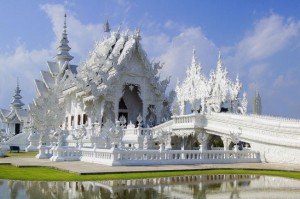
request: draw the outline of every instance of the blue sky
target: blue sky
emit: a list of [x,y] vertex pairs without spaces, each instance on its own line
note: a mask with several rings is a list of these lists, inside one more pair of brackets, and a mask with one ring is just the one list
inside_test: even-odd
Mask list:
[[108,18],[114,30],[122,23],[122,30],[141,28],[143,45],[148,54],[149,59],[161,60],[165,65],[161,76],[172,75],[171,88],[178,77],[181,81],[185,74],[186,67],[190,64],[193,48],[197,49],[197,56],[206,74],[215,67],[218,50],[222,51],[224,62],[229,71],[229,75],[233,77],[238,73],[243,84],[243,88],[248,94],[250,112],[252,108],[252,99],[255,88],[259,87],[263,100],[263,112],[266,114],[300,118],[300,64],[299,60],[300,50],[300,1],[249,1],[223,1],[211,0],[207,1],[175,0],[166,0],[162,1],[150,0],[128,1],[122,0],[106,1],[0,1],[0,107],[4,108],[9,106],[17,77],[19,77],[25,104],[31,102],[35,94],[34,79],[39,78],[39,71],[46,68],[45,62],[55,57],[57,41],[61,34],[64,13],[68,13],[68,31],[72,55],[76,57],[72,62],[76,64],[85,59],[88,52],[93,48],[94,42],[102,38],[102,24]]

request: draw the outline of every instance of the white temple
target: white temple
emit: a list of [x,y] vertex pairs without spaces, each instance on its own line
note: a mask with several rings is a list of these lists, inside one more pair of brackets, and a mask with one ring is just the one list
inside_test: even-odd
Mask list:
[[191,65],[187,68],[186,77],[183,82],[178,82],[175,90],[166,95],[166,89],[171,79],[160,80],[159,71],[162,67],[161,63],[149,62],[146,53],[142,48],[140,31],[126,32],[119,31],[111,32],[108,21],[104,25],[105,36],[102,41],[98,42],[85,61],[77,65],[71,64],[72,59],[67,34],[66,15],[64,27],[55,60],[46,62],[48,69],[41,72],[41,80],[35,80],[37,95],[27,110],[22,108],[19,85],[10,111],[0,109],[0,120],[7,125],[7,134],[18,134],[2,142],[2,151],[8,146],[19,146],[27,151],[39,150],[38,158],[48,158],[53,161],[83,161],[111,165],[143,165],[166,164],[223,163],[252,162],[275,162],[300,163],[300,121],[291,119],[257,115],[261,113],[261,101],[258,93],[255,98],[256,116],[247,114],[247,98],[246,93],[241,94],[241,85],[238,75],[234,81],[230,79],[219,54],[215,70],[206,78],[193,50]]

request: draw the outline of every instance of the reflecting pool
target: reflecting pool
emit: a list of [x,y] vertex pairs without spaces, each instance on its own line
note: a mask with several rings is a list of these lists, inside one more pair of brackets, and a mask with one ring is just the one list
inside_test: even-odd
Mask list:
[[254,198],[273,198],[291,198],[300,199],[300,180],[295,180],[286,178],[254,175],[194,175],[192,176],[168,177],[147,179],[125,180],[96,181],[78,182],[48,182],[28,181],[0,180],[0,198],[3,199],[9,198],[14,199],[32,199],[53,198],[61,199],[65,198],[69,199],[78,198],[104,199],[111,198],[129,199],[152,198],[172,198],[176,199],[203,198],[209,199],[212,198],[216,199],[225,198]]

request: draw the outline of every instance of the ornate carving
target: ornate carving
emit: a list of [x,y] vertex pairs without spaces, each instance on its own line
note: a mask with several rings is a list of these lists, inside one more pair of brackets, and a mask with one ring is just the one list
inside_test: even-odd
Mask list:
[[185,102],[189,102],[191,105],[192,111],[199,111],[201,108],[201,113],[204,113],[207,108],[207,113],[211,110],[215,112],[220,112],[223,105],[227,103],[230,104],[229,111],[233,112],[237,110],[237,105],[238,97],[240,90],[242,86],[239,80],[239,78],[237,75],[235,82],[231,81],[228,77],[226,68],[223,66],[220,54],[217,64],[216,70],[210,73],[210,76],[208,80],[206,78],[203,74],[200,65],[197,61],[195,55],[195,51],[193,51],[193,54],[191,66],[187,68],[187,72],[186,78],[181,84],[177,81],[176,89],[177,99],[178,101],[175,107],[175,111],[178,106],[181,110],[181,114],[183,114],[185,109]]

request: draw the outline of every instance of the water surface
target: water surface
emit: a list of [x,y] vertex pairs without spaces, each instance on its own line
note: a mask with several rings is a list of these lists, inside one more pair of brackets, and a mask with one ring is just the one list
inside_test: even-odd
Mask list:
[[278,198],[283,198],[287,199],[291,198],[300,199],[300,180],[289,179],[287,178],[266,176],[252,175],[195,175],[191,176],[171,177],[131,180],[92,181],[82,182],[50,182],[28,181],[0,180],[0,199],[40,199],[44,198],[55,199],[67,199],[80,198],[103,199],[113,198],[122,199],[157,198],[187,199],[192,198],[198,199],[204,198],[208,199],[233,198],[247,199],[252,198],[269,198],[273,199]]

